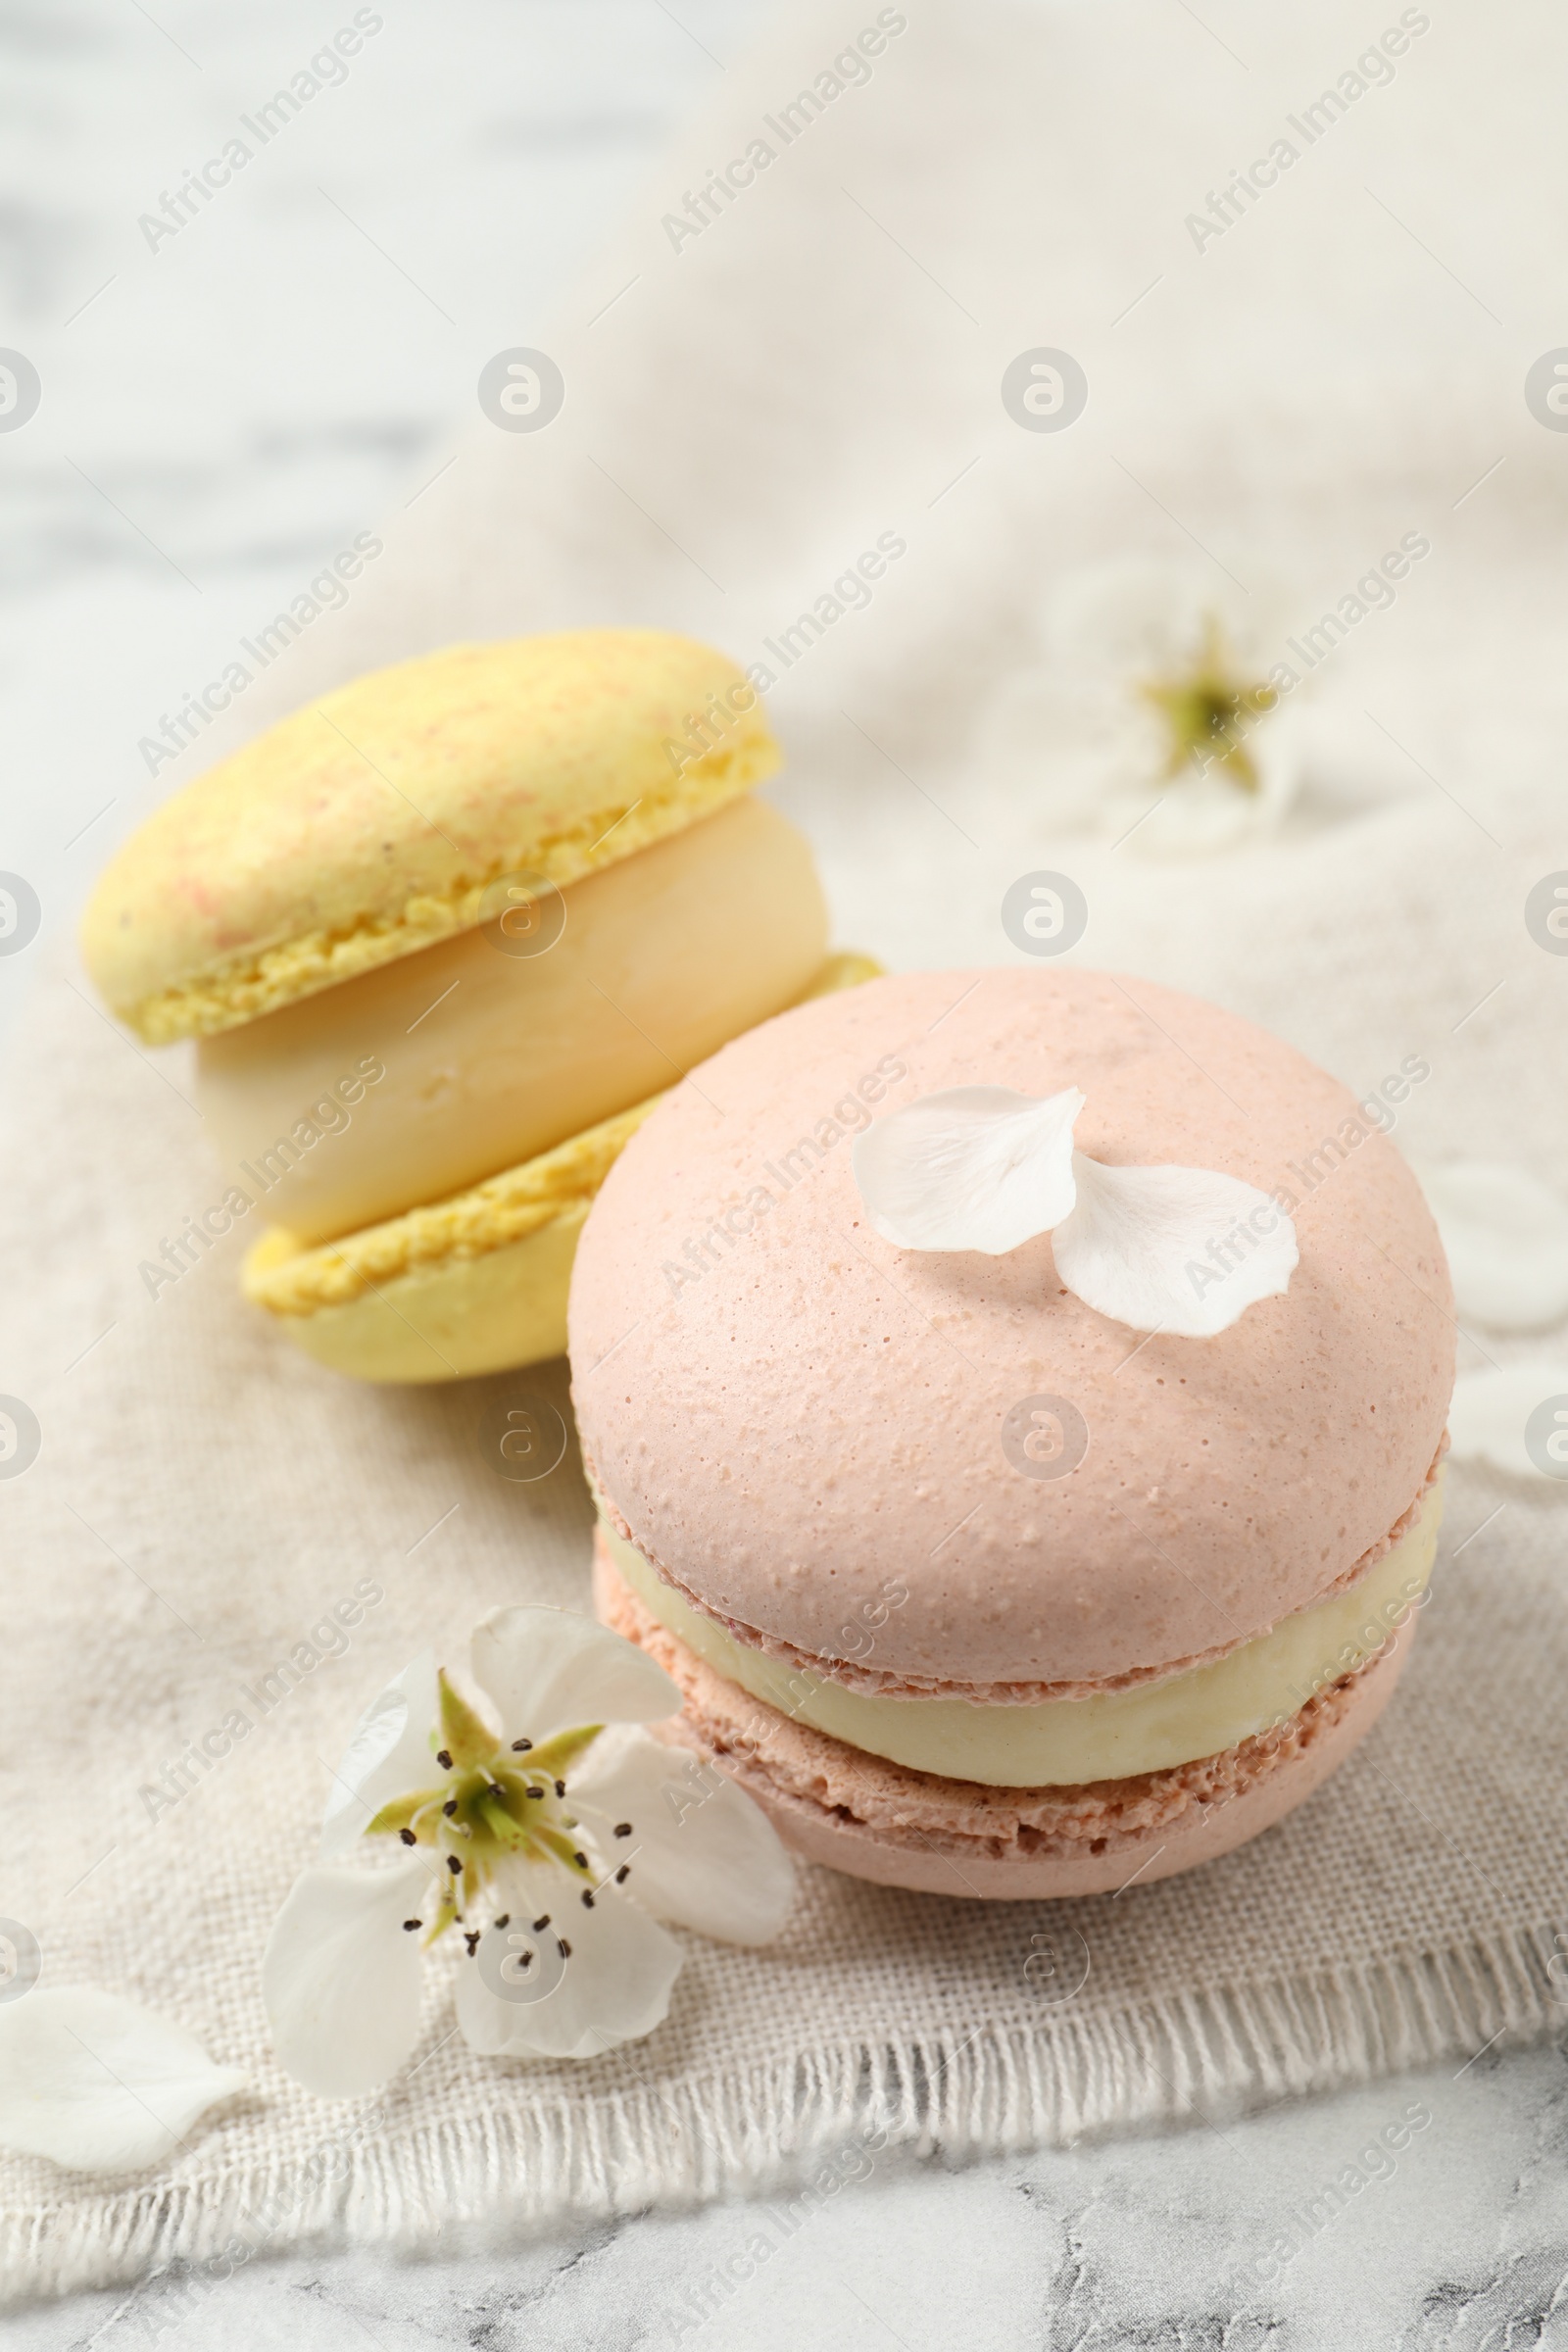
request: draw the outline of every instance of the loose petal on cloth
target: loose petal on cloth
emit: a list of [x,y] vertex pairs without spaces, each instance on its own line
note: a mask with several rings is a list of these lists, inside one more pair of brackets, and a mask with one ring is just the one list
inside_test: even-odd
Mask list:
[[1544,1482],[1568,1479],[1568,1359],[1540,1359],[1466,1373],[1456,1381],[1448,1424],[1452,1453],[1459,1459],[1478,1459],[1518,1477]]
[[34,1991],[0,2009],[0,2146],[44,2158],[71,2170],[110,2173],[137,2172],[172,2155],[207,2109],[248,2086],[243,2072],[216,2064],[199,2041],[183,2028],[126,1998],[83,1985]]
[[1523,1167],[1501,1163],[1461,1161],[1418,1167],[1418,1174],[1439,1229],[1451,1272],[1456,1305],[1461,1316],[1497,1331],[1540,1331],[1557,1323],[1568,1311],[1568,1202]]

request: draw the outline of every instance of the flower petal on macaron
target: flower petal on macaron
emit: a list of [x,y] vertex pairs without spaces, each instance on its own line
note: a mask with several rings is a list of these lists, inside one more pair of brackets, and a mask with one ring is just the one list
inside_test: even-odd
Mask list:
[[684,1956],[676,1940],[612,1884],[594,1889],[591,1907],[578,1899],[562,1905],[557,1885],[549,1934],[570,1944],[564,1968],[545,1997],[510,2000],[492,1989],[476,1962],[465,1962],[458,1981],[457,2012],[465,2039],[478,2054],[587,2060],[620,2043],[647,2035],[663,2020]]
[[1557,1323],[1568,1309],[1568,1202],[1523,1167],[1503,1163],[1463,1161],[1444,1165],[1420,1164],[1416,1171],[1437,1223],[1450,1269],[1459,1314],[1498,1331],[1541,1331]]
[[386,1869],[322,1864],[307,1868],[296,1881],[272,1927],[262,1964],[262,1989],[279,2064],[295,2080],[323,2098],[351,2098],[374,2087],[399,2071],[417,2039],[422,1990],[419,1938],[406,1930],[404,1920],[417,1916],[429,1893],[434,1864],[421,1856]]
[[[713,1765],[637,1730],[606,1734],[571,1782],[571,1799],[605,1856],[629,1865],[627,1892],[655,1916],[718,1940],[756,1946],[771,1940],[785,1924],[795,1896],[795,1871],[788,1855],[762,1809]],[[626,1823],[631,1834],[617,1839],[615,1830]]]
[[589,1618],[543,1605],[522,1604],[493,1609],[475,1628],[469,1644],[472,1676],[497,1706],[508,1737],[525,1736],[536,1744],[558,1730],[589,1724],[655,1722],[679,1712],[683,1701],[677,1684],[637,1646]]
[[390,1797],[436,1778],[429,1737],[438,1717],[438,1685],[435,1664],[429,1653],[421,1653],[367,1708],[356,1726],[332,1782],[323,1816],[320,1850],[327,1858],[345,1853],[365,1831],[380,1806]]
[[1072,1130],[1086,1098],[1074,1087],[1041,1100],[1001,1087],[976,1086],[935,1092],[874,1122],[857,1138],[852,1152],[856,1180],[874,1230],[902,1249],[1004,1254],[1059,1223],[1075,1203]]
[[1219,1172],[1169,1165],[1112,1167],[1076,1154],[1077,1203],[1053,1233],[1053,1250],[1060,1281],[1093,1309],[1135,1330],[1197,1338],[1213,1337],[1234,1324],[1250,1304],[1284,1292],[1299,1259],[1294,1224],[1265,1192]]
[[207,2108],[248,2086],[243,2072],[215,2064],[199,2041],[183,2028],[128,1999],[84,1985],[32,1991],[0,2009],[0,2146],[74,2170],[112,2173],[136,2172],[171,2155]]

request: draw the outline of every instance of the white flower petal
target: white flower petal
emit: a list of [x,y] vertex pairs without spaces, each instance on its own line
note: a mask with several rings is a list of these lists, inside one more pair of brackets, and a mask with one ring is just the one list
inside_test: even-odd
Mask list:
[[1050,659],[1065,669],[1093,680],[1103,690],[1124,694],[1127,680],[1181,667],[1200,648],[1205,627],[1217,620],[1227,642],[1254,663],[1268,635],[1251,639],[1253,600],[1219,593],[1210,572],[1146,556],[1122,554],[1057,574],[1047,592],[1041,613],[1042,632]]
[[1250,1303],[1285,1292],[1298,1257],[1294,1224],[1265,1192],[1219,1172],[1166,1165],[1111,1167],[1076,1154],[1077,1204],[1052,1237],[1060,1281],[1095,1310],[1138,1330],[1191,1337],[1212,1337],[1233,1325]]
[[[684,1956],[677,1941],[612,1884],[595,1890],[592,1908],[582,1905],[579,1884],[564,1871],[526,1872],[527,1901],[537,1901],[552,1923],[542,1936],[568,1942],[570,1953],[546,1997],[510,2000],[492,1989],[479,1954],[464,1965],[458,1987],[458,2016],[466,2040],[480,2054],[590,2060],[621,2042],[644,2037],[663,2020]],[[490,1928],[485,1937],[503,1945],[508,1932]],[[541,1949],[540,1965],[550,1957]]]
[[421,1992],[419,1938],[401,1924],[418,1913],[430,1888],[433,1862],[413,1856],[390,1870],[322,1865],[307,1868],[297,1880],[274,1923],[263,1960],[262,1987],[279,2064],[305,2087],[324,2097],[351,2097],[370,2089],[398,2071],[417,2038]]
[[120,2173],[138,2171],[172,2154],[207,2108],[248,2086],[243,2072],[215,2064],[197,2039],[182,2028],[127,1999],[86,1986],[32,1991],[0,2009],[0,2146],[75,2170]]
[[320,1850],[327,1859],[343,1854],[353,1845],[381,1805],[395,1796],[431,1784],[438,1776],[428,1739],[439,1713],[436,1668],[429,1653],[422,1653],[376,1697],[358,1722],[332,1783],[323,1817]]
[[877,1120],[858,1137],[853,1148],[854,1174],[872,1225],[883,1238],[904,1249],[1004,1253],[1056,1225],[1074,1206],[1072,1128],[1086,1099],[1075,1087],[1042,1100],[998,1087],[980,1086],[939,1091]]
[[558,1730],[592,1723],[656,1721],[679,1712],[682,1702],[678,1686],[637,1646],[584,1616],[540,1605],[518,1605],[492,1610],[475,1629],[470,1643],[471,1672],[498,1709],[508,1737],[525,1736],[537,1743]]
[[580,1909],[580,1885],[554,1863],[513,1857],[498,1869],[493,1889],[497,1918],[484,1928],[471,1967],[465,1964],[458,1978],[457,2000],[459,2022],[468,2045],[482,2056],[534,2055],[523,2011],[554,1998],[571,1962],[560,1949],[564,1937],[569,1944],[575,1933],[570,1917]]
[[1417,1170],[1448,1259],[1457,1306],[1461,1315],[1502,1332],[1540,1330],[1557,1322],[1568,1310],[1568,1202],[1523,1168],[1500,1163],[1460,1162],[1443,1166],[1423,1165]]
[[1568,1360],[1537,1359],[1465,1373],[1456,1380],[1447,1425],[1453,1453],[1457,1459],[1479,1459],[1513,1475],[1535,1480],[1568,1479]]
[[1300,733],[1290,710],[1273,710],[1262,715],[1244,740],[1256,779],[1254,790],[1240,785],[1220,762],[1212,760],[1205,768],[1191,760],[1175,778],[1161,778],[1148,796],[1149,816],[1127,833],[1127,850],[1144,859],[1199,857],[1246,845],[1277,832],[1298,798],[1301,782]]
[[[769,1821],[748,1795],[711,1764],[639,1731],[605,1735],[570,1778],[570,1798],[607,1859],[630,1865],[627,1892],[653,1914],[720,1940],[755,1946],[772,1940],[786,1921],[795,1895],[795,1868]],[[616,1839],[613,1830],[630,1821],[631,1836]]]

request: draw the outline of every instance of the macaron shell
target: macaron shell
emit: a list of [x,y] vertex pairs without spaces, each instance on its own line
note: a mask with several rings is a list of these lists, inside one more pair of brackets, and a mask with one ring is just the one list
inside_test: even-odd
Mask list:
[[[1385,1540],[1421,1491],[1441,1443],[1454,1367],[1451,1303],[1441,1245],[1415,1181],[1393,1144],[1362,1122],[1347,1090],[1282,1043],[1230,1013],[1141,981],[1071,969],[901,975],[782,1015],[725,1048],[666,1099],[612,1168],[581,1240],[569,1308],[574,1396],[586,1455],[609,1501],[661,1574],[742,1636],[829,1658],[846,1653],[846,1629],[875,1627],[850,1653],[896,1689],[901,1676],[958,1684],[1089,1682],[1199,1658],[1250,1639],[1325,1594]],[[1212,1167],[1291,1198],[1301,1256],[1286,1295],[1262,1300],[1213,1340],[1146,1336],[1096,1314],[1057,1283],[1048,1235],[1001,1258],[899,1250],[872,1232],[854,1181],[851,1134],[875,1116],[936,1089],[982,1082],[1043,1097],[1074,1084],[1087,1094],[1077,1146],[1105,1161]],[[1038,1395],[1067,1399],[1087,1424],[1088,1451],[1067,1476],[1024,1477],[1002,1448],[1008,1410]],[[908,1598],[889,1611],[877,1597],[900,1582]]]
[[564,1351],[570,1272],[579,1237],[595,1194],[611,1164],[659,1098],[653,1098],[469,1190],[318,1248],[302,1249],[279,1227],[267,1230],[246,1255],[240,1281],[249,1301],[268,1310],[302,1350],[334,1370],[378,1384],[435,1383],[541,1361]]
[[1273,1827],[1313,1794],[1364,1739],[1391,1698],[1403,1659],[1396,1655],[1368,1668],[1350,1689],[1341,1708],[1308,1744],[1275,1767],[1266,1778],[1247,1784],[1207,1809],[1196,1804],[1157,1838],[1147,1838],[1147,1858],[1135,1846],[1104,1853],[1011,1855],[1004,1859],[950,1855],[927,1843],[891,1843],[853,1819],[812,1810],[764,1791],[755,1774],[734,1775],[769,1815],[784,1841],[805,1858],[875,1883],[956,1897],[1035,1900],[1117,1892],[1135,1878],[1141,1886],[1217,1859]]
[[[452,1195],[565,1143],[629,1104],[664,1092],[675,1077],[746,1028],[801,999],[822,967],[828,917],[808,841],[760,796],[750,793],[615,864],[565,886],[543,923],[536,906],[522,920],[550,944],[546,953],[498,953],[494,926],[471,929],[198,1045],[194,1096],[220,1158],[243,1186],[269,1180],[268,1212],[304,1242],[324,1242]],[[341,1072],[363,1077],[345,1095]]]
[[416,1267],[345,1302],[324,1305],[303,1314],[278,1315],[277,1326],[304,1352],[335,1372],[378,1385],[440,1383],[543,1361],[563,1353],[565,1337],[565,1304],[573,1257],[590,1202],[572,1202],[525,1238],[476,1257],[451,1257]]
[[601,1540],[596,1545],[593,1594],[600,1619],[646,1649],[680,1684],[685,1706],[659,1734],[712,1759],[762,1806],[787,1843],[808,1859],[878,1884],[957,1897],[1033,1900],[1102,1893],[1167,1877],[1226,1854],[1275,1824],[1315,1792],[1370,1731],[1392,1695],[1414,1638],[1415,1613],[1408,1615],[1374,1661],[1315,1696],[1277,1736],[1168,1773],[1070,1789],[1005,1790],[906,1771],[792,1720],[718,1676],[652,1616],[618,1576]]
[[[416,1266],[343,1302],[320,1305],[306,1313],[277,1315],[277,1326],[302,1351],[335,1372],[378,1385],[440,1383],[541,1362],[564,1352],[565,1334],[565,1305],[573,1258],[590,1201],[571,1201],[526,1237],[475,1257],[450,1257]],[[255,1300],[256,1274],[265,1275],[266,1235],[247,1260],[247,1290]]]
[[[251,1303],[270,1312],[289,1339],[312,1358],[347,1376],[382,1385],[444,1382],[528,1365],[565,1352],[568,1286],[577,1244],[596,1192],[612,1163],[660,1098],[653,1098],[467,1191],[315,1249],[303,1249],[283,1229],[268,1228],[245,1255],[240,1284]],[[811,984],[810,995],[860,986],[880,971],[874,960],[851,951],[828,956]]]
[[559,885],[626,857],[760,782],[781,763],[756,693],[725,656],[662,631],[597,629],[453,648],[362,678],[300,710],[174,795],[122,847],[103,875],[83,918],[80,943],[90,975],[111,1007],[152,1044],[228,1028],[486,919],[486,888],[505,873],[531,872]]

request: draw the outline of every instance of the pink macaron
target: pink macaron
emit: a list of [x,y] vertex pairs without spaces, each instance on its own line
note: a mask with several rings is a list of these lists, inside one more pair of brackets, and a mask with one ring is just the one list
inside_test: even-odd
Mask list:
[[869,1880],[953,1894],[1032,1897],[1102,1891],[1224,1854],[1302,1802],[1372,1726],[1407,1655],[1435,1548],[1454,1339],[1447,1275],[1432,1217],[1389,1132],[1426,1066],[1413,1058],[1362,1102],[1284,1044],[1233,1014],[1143,982],[1079,969],[894,976],[783,1014],[726,1047],[671,1093],[613,1167],[580,1239],[568,1316],[574,1402],[599,1511],[595,1598],[601,1615],[668,1668],[687,1702],[672,1732],[743,1782],[800,1852]]

